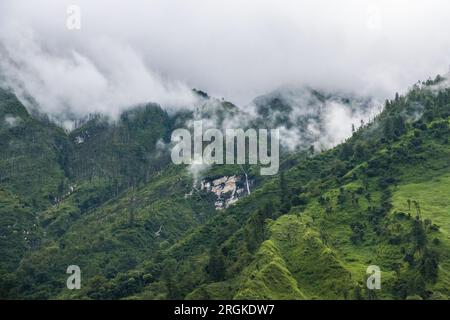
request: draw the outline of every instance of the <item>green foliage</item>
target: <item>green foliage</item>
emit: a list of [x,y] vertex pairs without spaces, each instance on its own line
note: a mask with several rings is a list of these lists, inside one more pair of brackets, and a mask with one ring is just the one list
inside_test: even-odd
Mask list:
[[[1,298],[60,299],[232,299],[443,299],[450,296],[450,260],[449,143],[450,89],[444,89],[436,93],[428,88],[441,80],[437,79],[413,87],[409,93],[386,102],[385,110],[371,122],[354,131],[353,136],[337,147],[315,155],[311,152],[283,154],[280,175],[273,177],[256,177],[256,167],[245,168],[254,182],[251,193],[226,210],[215,211],[214,196],[195,190],[185,168],[168,164],[168,155],[162,147],[172,129],[193,116],[189,112],[170,116],[156,105],[141,106],[124,114],[115,122],[93,115],[69,134],[44,119],[31,117],[13,95],[0,91],[0,172],[0,294]],[[73,263],[82,268],[82,290],[65,290],[66,268]],[[365,288],[367,265],[379,265],[382,271],[382,290],[375,292]],[[273,99],[266,104],[258,102],[261,121],[269,121],[271,109],[280,111],[279,123],[284,122],[283,113],[288,106],[280,100]],[[243,174],[241,166],[215,166],[205,173],[206,178]],[[237,112],[232,104],[223,102],[215,109],[200,110],[204,115],[225,117],[227,113]],[[316,91],[315,98],[327,99]]]

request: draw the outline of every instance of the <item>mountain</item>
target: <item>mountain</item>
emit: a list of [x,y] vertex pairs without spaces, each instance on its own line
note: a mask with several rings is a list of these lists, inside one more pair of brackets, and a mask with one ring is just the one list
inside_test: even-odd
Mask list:
[[[289,145],[301,149],[309,148],[312,144],[316,150],[321,151],[334,146],[350,135],[352,130],[369,121],[377,112],[376,108],[377,104],[372,98],[339,92],[327,92],[306,87],[285,86],[268,94],[257,97],[253,103],[258,117],[254,121],[256,126],[263,126],[271,128],[280,128],[282,134]],[[346,123],[346,128],[342,125]]]
[[[444,78],[439,77],[414,86],[407,94],[385,102],[384,111],[352,128],[348,122],[351,137],[341,144],[331,140],[317,140],[326,133],[332,135],[326,119],[332,105],[344,112],[346,121],[353,121],[361,115],[360,108],[369,107],[367,99],[343,95],[331,95],[308,89],[299,94],[291,89],[255,99],[256,114],[245,122],[250,127],[282,125],[305,139],[301,146],[282,153],[279,175],[260,177],[258,166],[218,165],[206,169],[197,182],[185,167],[170,164],[167,148],[171,131],[190,119],[203,118],[219,122],[248,117],[230,103],[212,98],[200,91],[202,102],[196,111],[169,115],[157,105],[151,104],[132,109],[115,122],[96,115],[68,134],[50,122],[30,116],[14,95],[0,91],[0,133],[3,150],[0,161],[0,249],[3,257],[0,266],[0,297],[5,298],[50,299],[444,299],[450,297],[450,201],[448,197],[450,177],[449,156],[450,90],[442,86]],[[68,265],[79,265],[82,271],[82,290],[66,290]],[[381,290],[367,290],[367,268],[372,265],[381,268]]]

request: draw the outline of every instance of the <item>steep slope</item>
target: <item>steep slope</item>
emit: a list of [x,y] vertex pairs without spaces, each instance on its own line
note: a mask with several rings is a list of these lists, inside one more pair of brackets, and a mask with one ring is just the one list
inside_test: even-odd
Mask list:
[[42,208],[53,202],[58,194],[58,186],[66,180],[62,164],[62,155],[68,143],[68,139],[63,130],[48,122],[38,120],[30,116],[24,107],[14,95],[0,89],[0,147],[2,151],[0,155],[0,184],[14,193],[20,194],[24,201],[36,208]]
[[[192,193],[192,181],[184,167],[171,167],[166,143],[173,126],[180,125],[193,117],[192,113],[180,114],[170,117],[157,105],[150,104],[135,108],[123,114],[117,122],[94,115],[69,134],[57,129],[65,143],[59,154],[58,162],[61,178],[52,195],[43,206],[36,206],[34,202],[22,212],[16,209],[26,197],[10,194],[5,191],[0,197],[2,204],[2,240],[1,247],[4,252],[6,270],[0,269],[5,282],[2,286],[2,297],[47,298],[59,295],[65,288],[65,270],[68,265],[75,263],[82,265],[84,274],[95,286],[98,281],[112,281],[118,286],[104,292],[84,291],[77,295],[101,298],[123,297],[137,289],[126,289],[128,280],[134,276],[128,276],[127,272],[145,260],[159,255],[161,249],[170,246],[185,233],[216,213],[213,194],[202,194]],[[22,125],[34,125],[39,128],[52,125],[32,117],[13,95],[8,95],[5,104],[11,99],[17,111],[6,105],[8,117],[12,117],[15,111],[28,121]],[[231,111],[235,107],[225,102],[213,103],[214,110],[205,106],[201,112],[216,115]],[[34,175],[44,166],[41,162],[32,168]],[[12,128],[9,118],[5,122],[5,131]],[[39,230],[31,232],[30,223]],[[25,161],[31,160],[24,149]],[[48,187],[47,180],[42,180],[43,187]],[[39,234],[39,240],[34,240],[34,233]],[[26,246],[32,240],[35,246]],[[13,182],[18,182],[15,176]]]
[[[276,243],[301,291],[311,298],[404,298],[411,296],[426,298],[441,298],[449,295],[448,276],[448,237],[446,228],[449,220],[450,205],[444,192],[448,191],[447,177],[450,171],[448,138],[450,134],[449,127],[449,91],[436,93],[428,87],[421,89],[416,87],[405,98],[399,97],[394,102],[388,102],[386,110],[373,125],[359,132],[345,144],[330,152],[331,157],[323,156],[316,157],[316,161],[326,160],[325,168],[333,160],[336,165],[332,172],[322,169],[322,178],[311,182],[305,186],[308,191],[302,200],[304,204],[292,207],[288,215],[276,220],[275,226],[270,227],[269,238]],[[383,290],[376,292],[364,290],[366,267],[372,264],[380,266],[383,273],[382,284]],[[296,223],[303,225],[301,240],[294,240],[289,236]],[[296,178],[303,173],[294,167],[288,174],[291,185],[296,185]],[[423,114],[420,120],[410,117],[419,109]],[[284,242],[279,240],[279,229],[283,230]],[[311,239],[322,245],[311,246]],[[311,255],[315,258],[311,262],[307,259]],[[335,263],[326,260],[330,256]],[[332,283],[338,280],[339,286]],[[243,293],[241,287],[238,297]],[[397,120],[398,125],[391,126]],[[398,116],[405,121],[398,121]]]
[[134,108],[122,114],[120,118],[116,121],[96,115],[91,116],[90,120],[70,133],[70,138],[73,143],[73,148],[67,156],[67,169],[74,180],[83,180],[95,178],[106,179],[124,188],[148,181],[148,176],[162,167],[169,160],[163,156],[161,149],[170,138],[172,122],[168,115],[159,105],[149,104]]
[[[7,297],[34,298],[156,299],[176,298],[199,299],[239,298],[248,299],[398,299],[413,298],[436,299],[449,297],[449,204],[445,197],[448,187],[450,147],[449,143],[450,89],[436,90],[442,78],[417,85],[405,96],[386,102],[384,111],[370,123],[362,125],[345,143],[325,152],[313,154],[314,150],[283,154],[280,175],[260,178],[257,166],[214,166],[202,174],[203,181],[247,174],[253,187],[250,193],[225,210],[215,210],[215,194],[194,185],[193,179],[182,166],[165,165],[148,168],[153,162],[140,161],[140,154],[153,155],[159,136],[193,118],[216,117],[236,112],[233,106],[225,102],[206,102],[198,113],[183,113],[172,119],[151,105],[138,110],[139,116],[113,125],[95,117],[71,134],[68,156],[63,167],[73,187],[53,204],[40,210],[41,243],[35,249],[26,251],[16,272],[5,273],[1,294]],[[65,269],[72,264],[80,265],[83,273],[83,289],[71,291],[65,288]],[[368,265],[378,265],[382,271],[382,289],[374,291],[365,289]],[[8,208],[21,206],[19,197],[5,191],[0,196]],[[7,236],[6,241],[16,241],[19,249],[23,240]],[[145,131],[150,123],[156,131]],[[151,114],[144,126],[138,124]],[[138,121],[127,128],[126,121]],[[26,207],[21,217],[29,216]],[[146,150],[144,141],[152,141]]]
[[[336,148],[312,158],[287,159],[284,163],[300,163],[280,176],[268,180],[257,190],[221,215],[217,216],[168,250],[167,254],[179,262],[180,269],[175,269],[171,279],[159,279],[179,284],[180,294],[192,299],[203,298],[342,298],[371,299],[375,298],[404,299],[408,297],[436,299],[448,296],[448,240],[446,229],[449,209],[448,202],[440,197],[448,188],[446,177],[449,172],[449,138],[450,90],[434,91],[434,85],[442,80],[438,79],[416,86],[406,95],[387,102],[385,110],[374,122],[359,129],[350,140]],[[369,265],[378,265],[382,271],[382,290],[374,291],[365,289],[366,270]],[[186,282],[185,265],[202,272],[202,281],[190,289]],[[427,182],[428,191],[417,190],[417,181]],[[411,208],[404,211],[405,197],[410,198]],[[155,298],[145,288],[140,297]],[[420,209],[419,215],[412,209],[415,202]],[[437,203],[427,193],[436,194]]]
[[60,192],[60,187],[66,180],[61,163],[61,153],[68,141],[63,130],[50,123],[33,119],[14,95],[0,89],[0,229],[0,249],[1,253],[0,266],[0,297],[7,297],[6,291],[15,286],[13,278],[10,274],[16,270],[23,256],[31,250],[38,249],[41,243],[44,231],[39,222],[38,212],[51,205]]

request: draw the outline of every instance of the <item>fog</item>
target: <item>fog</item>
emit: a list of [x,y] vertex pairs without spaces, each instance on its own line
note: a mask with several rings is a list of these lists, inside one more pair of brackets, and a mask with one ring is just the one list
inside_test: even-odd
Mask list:
[[[375,1],[353,0],[342,1],[258,0],[251,1],[235,0],[169,0],[151,1],[131,0],[127,1],[109,0],[64,1],[58,0],[2,0],[0,6],[0,72],[3,86],[10,86],[21,97],[29,94],[44,111],[63,121],[65,117],[78,117],[90,112],[100,112],[115,116],[130,105],[150,101],[157,102],[169,109],[190,107],[194,102],[190,89],[197,88],[245,107],[253,98],[285,85],[305,85],[326,90],[341,90],[383,99],[404,91],[415,82],[447,72],[450,64],[450,18],[450,3],[444,0],[424,1],[415,0]],[[66,25],[68,16],[66,10],[69,5],[77,5],[81,10],[81,30],[69,30]]]

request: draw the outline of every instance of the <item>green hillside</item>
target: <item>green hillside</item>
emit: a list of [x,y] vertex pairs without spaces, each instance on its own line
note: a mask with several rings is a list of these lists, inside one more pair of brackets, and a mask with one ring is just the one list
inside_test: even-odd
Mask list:
[[[280,174],[262,178],[257,167],[215,166],[204,172],[203,181],[235,176],[243,180],[248,172],[252,191],[224,210],[215,210],[215,194],[193,186],[193,179],[184,166],[172,165],[164,152],[158,154],[158,141],[166,143],[173,128],[194,114],[169,115],[155,105],[141,107],[127,113],[114,123],[96,116],[69,134],[48,123],[31,117],[17,100],[3,92],[0,101],[0,120],[9,114],[22,119],[19,123],[8,120],[0,127],[1,143],[8,151],[0,157],[0,249],[2,253],[0,291],[1,298],[62,299],[408,299],[447,299],[450,295],[450,143],[450,89],[436,89],[442,78],[415,85],[406,95],[386,101],[384,111],[371,122],[362,126],[345,142],[330,150],[314,154],[312,149],[283,154]],[[67,265],[78,264],[82,270],[82,290],[68,290],[65,286]],[[379,266],[382,273],[381,291],[366,289],[367,268],[370,264]],[[231,104],[222,101],[220,109],[212,109],[208,102],[203,107],[203,115],[224,117],[237,112]],[[261,121],[266,121],[271,108],[262,108]],[[22,135],[17,131],[23,123],[28,129]],[[289,110],[287,106],[277,105],[278,111]]]

